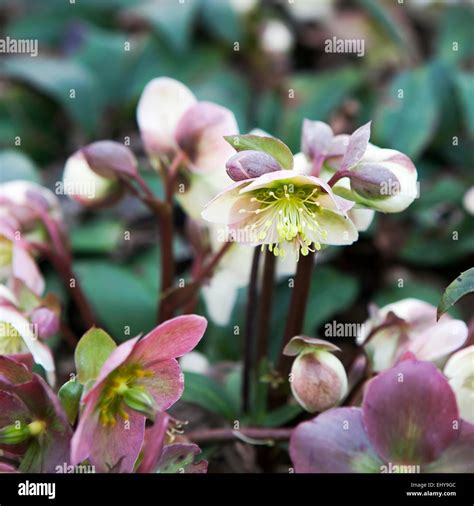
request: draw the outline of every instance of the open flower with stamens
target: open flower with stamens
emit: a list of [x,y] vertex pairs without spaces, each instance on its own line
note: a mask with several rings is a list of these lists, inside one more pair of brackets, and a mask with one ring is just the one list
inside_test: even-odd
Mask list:
[[207,324],[206,319],[195,315],[188,315],[178,317],[161,324],[140,340],[139,336],[124,343],[115,349],[105,362],[95,383],[82,400],[83,409],[78,426],[72,441],[71,455],[74,465],[88,458],[98,472],[105,472],[112,469],[127,473],[132,471],[143,444],[146,418],[153,419],[157,413],[165,411],[179,399],[183,391],[184,384],[177,358],[192,350],[203,336]]
[[256,245],[266,245],[277,256],[285,256],[288,245],[302,255],[307,255],[310,251],[319,250],[323,244],[336,245],[352,244],[358,237],[357,230],[346,214],[351,207],[351,203],[334,195],[330,187],[319,178],[302,175],[292,170],[281,170],[264,174],[256,178],[236,182],[213,199],[205,208],[202,213],[204,219],[211,222],[227,224],[232,231],[236,241]]
[[54,472],[56,466],[69,463],[69,446],[72,432],[65,413],[56,395],[41,377],[28,371],[23,365],[4,356],[0,356],[0,462],[4,450],[12,456],[12,462],[21,457],[19,468],[20,472]]

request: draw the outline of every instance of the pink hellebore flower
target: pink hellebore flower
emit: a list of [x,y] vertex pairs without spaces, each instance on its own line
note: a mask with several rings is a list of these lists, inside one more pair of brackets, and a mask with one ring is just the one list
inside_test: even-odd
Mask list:
[[322,244],[337,245],[351,244],[358,239],[358,232],[346,213],[352,207],[351,203],[334,195],[330,187],[319,178],[300,174],[293,170],[279,170],[262,174],[258,177],[236,182],[215,197],[205,208],[202,213],[204,219],[211,222],[226,224],[234,234],[237,241],[257,245],[266,245],[277,256],[285,256],[285,246],[289,244],[295,251],[305,255],[313,248],[319,250]]
[[72,431],[65,414],[57,397],[40,376],[31,373],[22,365],[4,356],[0,356],[0,449],[20,458],[19,471],[32,473],[55,472],[55,466],[69,463],[70,442],[72,435]]
[[291,436],[289,451],[296,473],[376,473],[457,472],[472,473],[474,469],[472,457],[474,450],[474,426],[460,419],[454,394],[448,382],[437,368],[431,363],[407,359],[370,380],[365,393],[362,408],[351,407],[337,408],[326,411],[310,421],[300,423]]
[[183,83],[167,77],[155,78],[147,84],[140,99],[137,110],[137,120],[143,141],[147,151],[151,156],[166,156],[170,158],[180,152],[186,159],[188,168],[193,172],[202,173],[209,173],[224,167],[225,161],[233,154],[233,148],[224,140],[224,136],[238,134],[238,126],[232,112],[225,108],[210,102],[198,102],[190,90]]
[[15,280],[13,293],[5,285],[0,285],[0,354],[8,356],[16,360],[31,366],[31,358],[45,369],[50,383],[54,383],[54,362],[50,348],[40,339],[49,337],[58,331],[59,323],[59,308],[55,301],[49,300],[42,300],[38,297],[19,281]]
[[87,458],[100,473],[117,468],[124,472],[132,472],[144,440],[146,418],[153,418],[155,413],[165,411],[179,399],[184,387],[181,371],[176,358],[192,350],[197,344],[203,335],[207,325],[206,319],[195,315],[187,315],[172,319],[158,326],[143,338],[137,337],[124,343],[114,350],[104,364],[95,383],[82,400],[83,408],[78,426],[72,441],[72,460],[75,465]]
[[397,360],[406,352],[411,352],[420,360],[424,360],[436,362],[441,361],[454,351],[461,347],[467,338],[468,332],[467,326],[463,321],[454,319],[445,313],[437,323],[436,318],[436,307],[423,301],[415,299],[405,299],[378,309],[373,309],[373,313],[363,326],[363,332],[357,337],[359,344],[363,344],[367,339],[366,350],[371,360],[373,371],[381,371],[394,365]]

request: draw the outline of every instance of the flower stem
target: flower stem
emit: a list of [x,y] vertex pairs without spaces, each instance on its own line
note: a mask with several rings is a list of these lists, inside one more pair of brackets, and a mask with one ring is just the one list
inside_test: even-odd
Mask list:
[[303,328],[304,320],[309,292],[314,264],[314,253],[310,252],[305,256],[301,256],[298,262],[297,267],[294,286],[283,340],[279,360],[279,365],[278,369],[284,378],[288,376],[291,366],[292,358],[282,354],[283,349],[290,339],[296,335],[300,334]]
[[248,294],[246,312],[246,322],[243,346],[243,354],[244,360],[243,369],[242,392],[242,409],[244,413],[248,413],[250,406],[250,401],[251,379],[253,365],[254,349],[253,343],[254,339],[255,320],[257,312],[257,291],[258,273],[260,254],[260,247],[255,247],[254,252],[250,276],[250,280],[248,288]]
[[271,319],[273,296],[276,258],[274,254],[267,249],[265,253],[262,284],[260,299],[260,305],[257,329],[257,364],[260,364],[261,360],[267,356],[268,338],[268,332]]
[[341,170],[334,173],[334,174],[330,179],[327,184],[331,187],[333,187],[336,183],[336,182],[345,177],[350,177],[353,173],[349,170]]
[[233,442],[239,440],[251,439],[260,440],[264,444],[269,444],[274,441],[284,441],[289,439],[293,430],[292,428],[253,428],[249,427],[236,430],[229,428],[225,428],[201,430],[191,432],[185,435],[189,440],[197,444],[213,443],[220,442]]
[[[168,292],[173,285],[175,268],[173,254],[173,217],[172,206],[168,205],[158,214],[158,218],[160,229],[161,263],[161,294]],[[173,309],[165,298],[159,297],[157,310],[158,322],[162,322],[170,318],[173,314]]]

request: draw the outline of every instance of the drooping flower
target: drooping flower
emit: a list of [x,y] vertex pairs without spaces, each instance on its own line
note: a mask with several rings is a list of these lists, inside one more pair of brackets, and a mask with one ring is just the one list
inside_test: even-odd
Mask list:
[[0,284],[0,354],[8,356],[23,363],[31,365],[31,358],[45,369],[49,382],[54,382],[54,363],[51,351],[42,340],[49,337],[58,331],[59,323],[59,304],[55,299],[50,297],[43,299],[39,297],[20,281],[15,279],[14,286],[14,291],[10,291],[6,286]]
[[24,366],[4,356],[0,356],[0,448],[20,458],[19,471],[24,472],[40,473],[49,472],[54,472],[56,465],[69,464],[70,443],[72,432],[64,412],[58,399],[54,393],[41,377],[28,371]]
[[166,410],[178,400],[183,390],[183,381],[180,368],[176,359],[194,348],[204,334],[207,323],[204,318],[195,315],[179,316],[162,324],[141,339],[137,337],[122,344],[114,350],[104,364],[95,383],[82,400],[83,408],[78,425],[72,441],[72,460],[75,465],[87,458],[101,472],[118,469],[124,472],[132,472],[143,443],[146,417],[152,418],[158,413]]
[[474,344],[453,354],[446,363],[444,370],[444,374],[448,377],[450,385],[455,393],[459,408],[462,418],[474,424]]
[[436,362],[441,361],[454,351],[461,347],[468,335],[468,330],[466,325],[463,321],[454,319],[446,314],[437,323],[435,307],[423,301],[410,298],[388,305],[380,309],[373,308],[371,317],[363,324],[362,331],[357,339],[359,344],[362,344],[370,337],[365,347],[370,358],[373,371],[381,371],[394,365],[397,360],[407,351],[413,353],[418,359]]
[[453,468],[460,472],[473,472],[473,464],[470,454],[474,448],[474,426],[460,419],[454,394],[446,379],[433,364],[409,359],[382,373],[369,382],[364,397],[362,408],[337,408],[326,411],[310,421],[301,423],[293,432],[290,442],[290,455],[296,472],[333,473],[440,472],[452,472]]
[[285,355],[296,356],[292,366],[290,383],[293,394],[300,405],[307,411],[312,413],[326,410],[337,404],[347,394],[347,377],[342,363],[333,355],[333,351],[341,351],[338,347],[327,341],[303,336],[297,336],[292,338],[283,351]]
[[293,170],[282,170],[274,172],[266,173],[256,178],[238,182],[232,185],[215,197],[203,210],[202,215],[205,220],[228,225],[235,233],[237,241],[254,245],[266,245],[277,256],[285,256],[286,246],[291,245],[292,249],[306,256],[312,248],[319,250],[322,244],[343,245],[352,244],[358,237],[356,228],[348,218],[347,212],[353,205],[347,201],[335,196],[328,185],[316,177],[302,175]]
[[131,150],[122,144],[112,141],[105,140],[92,143],[82,148],[69,157],[65,164],[62,185],[62,191],[82,205],[88,207],[95,207],[113,204],[119,199],[123,192],[123,186],[119,180],[123,177],[133,177],[137,171],[137,162]]

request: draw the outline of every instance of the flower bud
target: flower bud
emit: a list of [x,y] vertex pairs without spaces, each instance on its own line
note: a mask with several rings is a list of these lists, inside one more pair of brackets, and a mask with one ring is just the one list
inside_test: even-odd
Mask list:
[[190,169],[196,172],[213,172],[223,167],[225,163],[233,154],[234,150],[223,137],[238,134],[238,126],[234,114],[226,108],[210,102],[198,102],[189,108],[182,116],[176,128],[175,138],[178,145],[186,155],[190,163]]
[[0,444],[5,445],[11,445],[23,443],[25,441],[31,436],[29,428],[27,425],[21,424],[18,428],[15,424],[11,424],[0,429]]
[[131,150],[122,144],[114,141],[104,140],[95,142],[81,149],[90,168],[100,176],[113,179],[121,175],[126,175],[133,176],[137,174],[137,161]]
[[384,212],[400,212],[407,208],[417,196],[417,171],[411,160],[405,155],[395,150],[379,148],[370,144],[359,163],[349,170],[355,174],[350,178],[352,191],[357,195],[357,201],[367,207]]
[[143,142],[148,153],[157,155],[162,154],[170,154],[177,149],[175,137],[175,129],[182,116],[196,101],[194,95],[185,85],[174,79],[166,77],[155,78],[147,84],[140,98],[137,109],[137,120]]
[[117,176],[104,177],[92,170],[83,151],[81,149],[69,157],[64,168],[63,183],[64,193],[68,194],[70,197],[86,207],[92,207],[114,203],[121,194],[121,188]]
[[237,153],[230,158],[226,165],[226,170],[229,177],[235,181],[240,181],[255,178],[267,173],[281,170],[281,167],[277,161],[270,155],[261,151],[251,150],[245,150]]
[[124,391],[123,396],[124,401],[130,408],[143,414],[149,418],[149,419],[154,420],[157,409],[156,404],[152,396],[140,388],[132,387]]
[[53,310],[49,308],[45,307],[39,307],[32,311],[30,319],[31,323],[37,327],[37,331],[40,338],[46,339],[54,335],[58,332],[59,328],[59,318],[57,313]]
[[293,395],[300,405],[307,411],[312,413],[326,410],[337,404],[347,394],[347,377],[343,365],[331,352],[339,349],[327,341],[300,336],[296,336],[285,346],[284,355],[298,355],[293,364],[291,372],[292,378],[290,384]]

